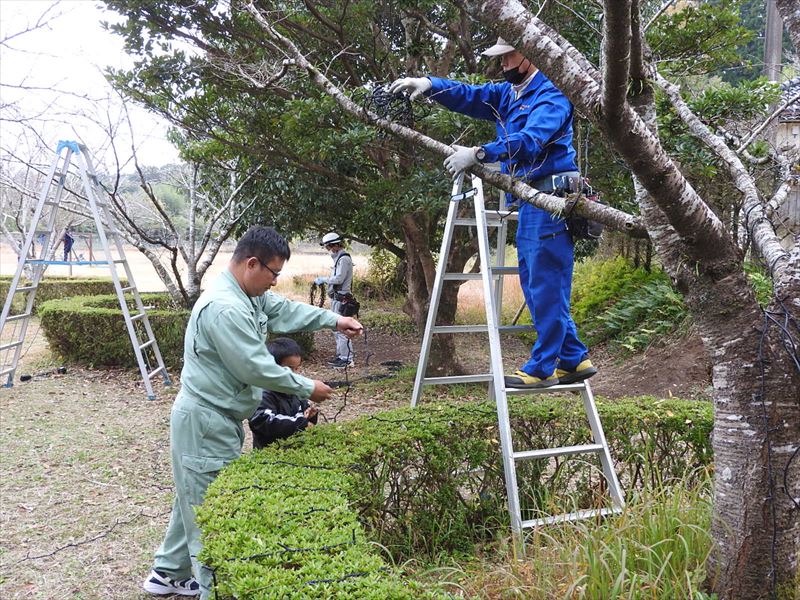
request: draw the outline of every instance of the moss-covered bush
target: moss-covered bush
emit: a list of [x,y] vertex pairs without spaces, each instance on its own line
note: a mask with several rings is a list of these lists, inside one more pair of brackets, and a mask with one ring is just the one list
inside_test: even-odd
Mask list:
[[[42,327],[51,349],[67,360],[95,365],[136,367],[137,363],[116,294],[99,296],[81,296],[48,301],[41,306],[39,312]],[[142,300],[147,309],[149,320],[165,363],[169,368],[179,369],[182,363],[184,334],[189,315],[188,309],[175,308],[167,293],[155,294],[141,294]],[[129,301],[129,309],[135,314],[133,302]],[[140,339],[145,340],[146,336],[141,334]]]
[[[245,455],[224,470],[210,488],[197,517],[204,535],[203,562],[214,569],[219,598],[423,598],[435,595],[399,578],[369,539],[385,547],[394,559],[456,551],[469,551],[477,540],[508,531],[505,492],[494,403],[429,403],[416,410],[401,409],[340,424],[320,426],[265,449]],[[707,403],[641,398],[598,405],[622,484],[628,490],[680,477],[711,460],[712,407]],[[566,513],[572,500],[596,506],[607,499],[599,469],[587,466],[592,459],[584,455],[563,460],[526,461],[518,472],[525,519],[545,511]],[[589,432],[580,401],[561,398],[511,401],[512,426],[516,447],[533,449],[586,443]]]
[[[38,313],[38,307],[48,300],[65,298],[77,296],[85,296],[115,293],[112,278],[90,278],[54,277],[45,276],[40,282],[34,302],[34,311]],[[5,299],[9,291],[13,276],[0,276],[0,297]],[[20,312],[24,307],[22,302],[23,294],[17,294],[12,306],[15,311]],[[127,287],[127,280],[121,279],[122,285]],[[26,279],[19,284],[30,283]]]

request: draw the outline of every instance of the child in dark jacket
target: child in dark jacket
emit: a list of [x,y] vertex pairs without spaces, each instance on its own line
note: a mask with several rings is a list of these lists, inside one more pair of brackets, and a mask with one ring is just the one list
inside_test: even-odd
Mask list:
[[[316,424],[318,409],[310,404],[308,400],[280,392],[265,390],[262,395],[261,403],[248,422],[253,435],[253,447],[257,450],[276,440],[286,438],[297,432],[305,429],[310,425]],[[276,338],[266,345],[278,365],[297,371],[302,363],[301,348],[295,341],[289,338]]]

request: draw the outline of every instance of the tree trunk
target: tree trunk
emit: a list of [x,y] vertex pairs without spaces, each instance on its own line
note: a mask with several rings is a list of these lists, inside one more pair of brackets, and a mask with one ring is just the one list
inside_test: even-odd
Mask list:
[[[713,443],[715,466],[715,492],[712,531],[715,542],[709,573],[719,597],[727,599],[790,598],[795,581],[800,526],[798,522],[800,495],[800,460],[791,460],[800,439],[800,376],[784,344],[778,324],[765,319],[744,276],[737,273],[711,286],[697,286],[686,294],[704,341],[714,360],[713,373],[715,420]],[[780,308],[775,302],[766,314]],[[800,295],[800,290],[795,289],[795,299]]]
[[[408,292],[403,311],[413,318],[419,331],[424,331],[434,285],[436,266],[432,250],[428,242],[431,238],[431,227],[436,227],[438,223],[432,223],[426,213],[420,212],[403,216],[402,225],[405,236],[407,263],[406,277]],[[429,356],[428,371],[431,375],[451,375],[465,373],[464,369],[458,358],[454,335],[450,334],[434,334]],[[476,243],[461,231],[455,230],[446,272],[459,272],[463,270],[467,262],[476,252]],[[444,284],[438,306],[436,325],[454,325],[458,304],[459,282],[449,281]]]

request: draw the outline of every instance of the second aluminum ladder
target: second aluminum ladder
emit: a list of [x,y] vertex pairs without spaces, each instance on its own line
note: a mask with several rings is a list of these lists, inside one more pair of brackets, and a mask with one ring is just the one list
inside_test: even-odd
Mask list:
[[[3,339],[0,349],[0,376],[8,377],[4,387],[11,387],[20,358],[28,324],[33,312],[35,296],[46,267],[52,264],[71,265],[100,265],[108,267],[149,400],[155,398],[151,380],[159,374],[163,377],[165,384],[170,385],[170,379],[123,248],[123,241],[114,224],[109,203],[102,200],[99,183],[89,154],[85,146],[73,141],[61,141],[41,191],[29,229],[21,246],[18,265],[0,316],[0,335]],[[67,177],[74,158],[88,207],[91,212],[104,254],[105,260],[72,262],[53,260],[51,248],[56,224],[56,219],[66,187]],[[36,238],[41,239],[39,257],[30,258],[32,247]],[[123,267],[128,282],[124,287],[117,271],[117,264]],[[21,284],[26,266],[32,271],[29,283]],[[13,314],[15,295],[20,299],[21,312]],[[133,302],[134,314],[129,310],[127,293]],[[112,253],[112,242],[117,256]]]

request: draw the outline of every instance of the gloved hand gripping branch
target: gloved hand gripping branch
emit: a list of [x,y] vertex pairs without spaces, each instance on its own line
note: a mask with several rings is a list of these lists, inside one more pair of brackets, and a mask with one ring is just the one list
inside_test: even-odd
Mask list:
[[444,161],[444,166],[454,179],[462,172],[475,165],[480,164],[476,154],[478,148],[472,147],[466,147],[458,145],[453,145],[455,152],[449,156]]

